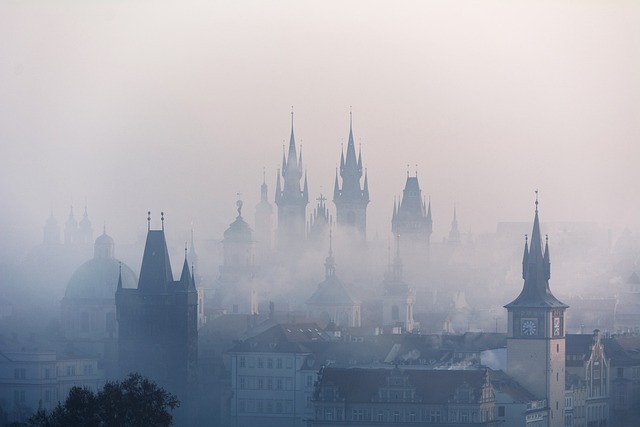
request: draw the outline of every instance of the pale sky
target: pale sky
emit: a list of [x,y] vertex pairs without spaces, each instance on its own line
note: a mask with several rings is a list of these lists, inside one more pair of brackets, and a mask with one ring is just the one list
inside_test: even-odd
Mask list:
[[371,199],[368,211],[368,235],[387,239],[394,197],[402,192],[408,164],[412,175],[417,167],[423,194],[432,198],[435,240],[448,232],[455,202],[461,230],[476,233],[495,230],[497,221],[531,221],[535,188],[540,190],[542,221],[596,221],[609,228],[640,227],[640,2],[634,1],[404,1],[21,1],[3,0],[0,4],[0,197],[3,203],[0,245],[30,246],[42,241],[42,226],[52,210],[62,226],[72,204],[79,220],[86,200],[97,237],[104,221],[116,242],[130,242],[146,230],[146,210],[153,211],[154,226],[159,226],[159,211],[165,211],[167,227],[182,237],[192,224],[202,239],[218,239],[235,216],[236,192],[244,201],[244,217],[252,225],[264,167],[272,203],[283,142],[289,139],[291,105],[294,109],[296,141],[302,144],[312,200],[322,191],[331,198],[341,144],[347,142],[350,107],[353,112],[354,134],[368,169]]

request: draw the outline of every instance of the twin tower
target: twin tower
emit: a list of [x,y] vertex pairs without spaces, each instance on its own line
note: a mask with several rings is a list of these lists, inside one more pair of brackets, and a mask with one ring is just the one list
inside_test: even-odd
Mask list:
[[[278,171],[276,186],[275,202],[278,208],[277,244],[279,248],[297,249],[306,240],[308,232],[306,213],[306,206],[309,200],[307,177],[303,167],[302,158],[302,149],[298,154],[296,148],[292,115],[291,133],[287,155],[283,151],[282,169]],[[361,152],[356,153],[352,125],[352,119],[350,114],[349,136],[346,152],[341,154],[339,175],[342,181],[341,187],[336,169],[333,199],[336,207],[336,225],[348,236],[351,241],[364,243],[366,239],[366,209],[369,202],[369,195],[367,174],[363,169]],[[319,206],[324,209],[324,199],[322,194],[319,199]]]

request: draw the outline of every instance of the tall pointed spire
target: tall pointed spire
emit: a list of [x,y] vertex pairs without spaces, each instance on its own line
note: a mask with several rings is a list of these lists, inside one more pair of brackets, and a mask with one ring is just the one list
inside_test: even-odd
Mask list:
[[340,167],[339,174],[342,180],[340,187],[337,177],[334,188],[334,202],[336,206],[337,225],[347,227],[356,232],[351,232],[351,235],[359,242],[366,241],[366,208],[369,201],[368,179],[365,171],[364,187],[361,182],[363,171],[363,162],[360,148],[358,156],[356,154],[353,130],[353,116],[351,110],[349,113],[349,133],[346,151],[341,146],[340,161]]
[[551,293],[549,285],[550,273],[550,264],[548,243],[547,239],[543,253],[538,210],[538,192],[536,189],[536,195],[533,227],[530,242],[527,250],[525,241],[525,250],[523,258],[523,268],[524,286],[519,296],[512,302],[505,307],[509,308],[518,307],[551,307],[566,308],[567,306],[561,302]]

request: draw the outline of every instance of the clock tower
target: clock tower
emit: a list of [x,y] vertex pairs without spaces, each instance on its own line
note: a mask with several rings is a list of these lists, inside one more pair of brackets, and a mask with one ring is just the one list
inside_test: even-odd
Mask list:
[[523,263],[523,272],[524,286],[519,296],[513,301],[505,306],[508,312],[507,357],[507,372],[540,400],[544,400],[548,409],[548,425],[562,427],[563,421],[565,377],[565,323],[564,314],[568,306],[557,299],[551,292],[549,287],[550,271],[550,262],[548,238],[545,238],[545,246],[543,252],[538,213],[538,201],[536,196],[534,221],[530,244],[525,240]]

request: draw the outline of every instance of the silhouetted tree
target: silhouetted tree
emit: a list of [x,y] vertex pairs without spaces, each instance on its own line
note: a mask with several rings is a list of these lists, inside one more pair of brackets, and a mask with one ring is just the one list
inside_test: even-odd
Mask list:
[[137,427],[154,426],[163,427],[172,426],[173,418],[170,411],[178,407],[180,403],[176,396],[166,391],[153,382],[136,373],[130,375],[122,382],[107,382],[103,389],[96,393],[85,388],[73,387],[64,403],[60,403],[50,414],[43,410],[39,410],[29,421],[30,425],[42,427]]

